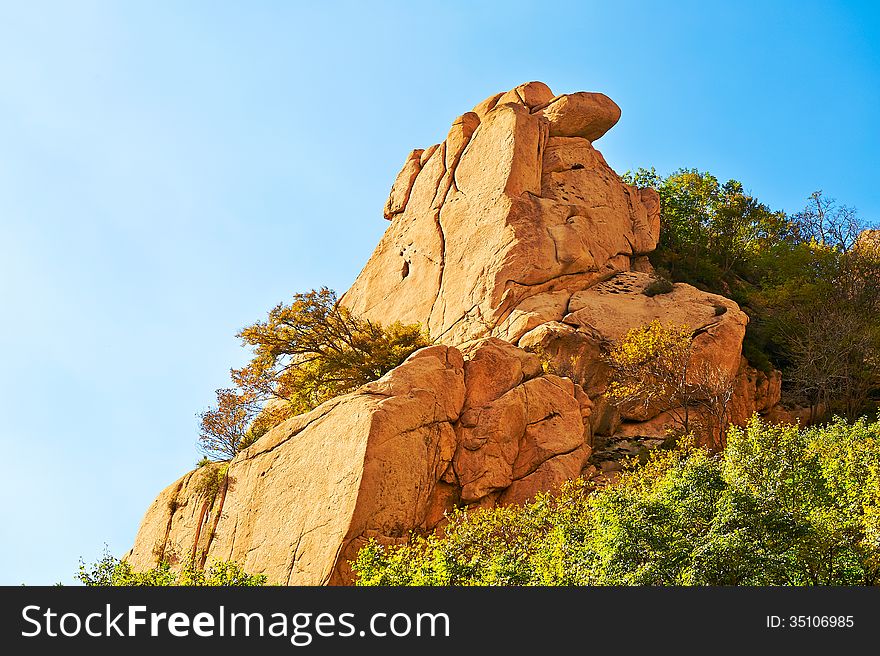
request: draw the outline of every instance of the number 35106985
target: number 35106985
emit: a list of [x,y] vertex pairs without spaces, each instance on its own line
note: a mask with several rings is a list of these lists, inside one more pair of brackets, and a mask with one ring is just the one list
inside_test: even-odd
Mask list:
[[794,615],[785,617],[774,615],[768,615],[766,620],[768,628],[850,628],[854,626],[854,617],[851,615],[844,616],[826,615]]

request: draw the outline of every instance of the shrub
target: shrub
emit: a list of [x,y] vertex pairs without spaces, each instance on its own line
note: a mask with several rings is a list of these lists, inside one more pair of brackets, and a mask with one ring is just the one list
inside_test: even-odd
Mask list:
[[673,284],[669,280],[662,278],[657,278],[651,282],[642,292],[645,296],[652,297],[672,292],[674,288]]
[[691,330],[687,326],[663,325],[656,319],[649,324],[632,329],[613,344],[605,359],[611,371],[611,380],[605,392],[610,400],[621,408],[643,407],[669,412],[683,434],[688,434],[701,423],[705,433],[720,442],[727,422],[727,408],[733,393],[733,380],[727,372],[708,362],[692,363],[693,349]]
[[744,429],[731,429],[728,449],[720,456],[686,444],[670,451],[653,451],[646,464],[627,470],[617,485],[594,491],[581,481],[570,483],[557,498],[542,494],[531,504],[452,514],[443,536],[414,537],[409,544],[387,547],[371,541],[360,551],[354,564],[358,585],[874,585],[880,583],[880,423],[837,421],[823,428],[801,429],[794,426],[767,426],[755,417]]
[[772,372],[774,368],[772,363],[767,354],[761,347],[760,343],[753,332],[747,328],[742,348],[742,354],[751,366],[758,370],[768,374]]
[[198,497],[211,503],[216,497],[227,476],[229,464],[212,463],[204,467],[200,467],[194,475],[197,478],[193,485],[193,490]]
[[246,573],[237,563],[230,561],[216,561],[203,571],[190,565],[178,571],[173,571],[170,564],[166,561],[152,569],[142,572],[135,572],[128,562],[114,557],[105,549],[103,556],[96,563],[88,564],[81,560],[77,578],[84,586],[119,586],[123,587],[144,586],[259,586],[266,585],[266,576],[261,574],[253,575]]

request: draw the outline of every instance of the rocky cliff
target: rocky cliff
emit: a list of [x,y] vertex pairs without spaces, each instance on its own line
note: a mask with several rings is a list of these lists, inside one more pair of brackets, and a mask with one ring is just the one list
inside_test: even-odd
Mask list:
[[642,409],[621,413],[603,398],[609,375],[600,355],[612,340],[654,319],[691,327],[696,357],[737,378],[731,416],[739,423],[756,411],[779,418],[780,377],[756,371],[740,356],[747,318],[734,301],[678,283],[667,293],[650,296],[643,293],[654,278],[647,257],[660,237],[659,199],[655,191],[626,185],[592,145],[620,119],[620,108],[603,94],[581,92],[557,96],[539,81],[488,98],[454,121],[444,143],[411,152],[394,182],[383,214],[391,223],[365,267],[341,301],[357,314],[381,322],[420,322],[437,345],[423,349],[381,379],[277,426],[232,461],[220,485],[207,493],[197,469],[164,490],[147,512],[128,560],[139,569],[163,559],[190,557],[232,559],[280,584],[350,583],[349,560],[369,537],[388,542],[403,540],[413,531],[434,531],[450,508],[522,502],[581,474],[609,478],[623,457],[660,443],[671,421],[666,413]]

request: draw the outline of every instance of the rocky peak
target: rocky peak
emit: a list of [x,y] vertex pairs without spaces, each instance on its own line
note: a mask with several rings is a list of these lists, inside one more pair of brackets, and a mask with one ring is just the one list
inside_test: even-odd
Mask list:
[[747,317],[733,301],[679,283],[649,294],[654,277],[646,255],[656,247],[660,229],[658,193],[625,184],[593,145],[620,118],[620,109],[603,94],[583,92],[556,96],[544,83],[531,82],[488,98],[454,121],[444,142],[410,152],[393,185],[383,212],[390,225],[361,273],[341,301],[357,314],[384,324],[394,321],[421,323],[436,341],[378,380],[276,426],[230,462],[222,487],[206,497],[196,469],[164,490],[147,512],[128,560],[137,569],[152,567],[159,560],[192,557],[239,561],[250,573],[265,573],[273,584],[350,583],[349,562],[368,538],[391,544],[442,526],[445,513],[457,507],[477,508],[522,502],[580,475],[611,481],[622,459],[661,444],[671,419],[656,408],[617,409],[604,398],[609,375],[601,353],[614,339],[655,319],[691,328],[695,356],[737,379],[731,414],[738,422],[755,412],[778,414],[780,376],[754,371],[740,355]]
[[392,187],[384,214],[392,223],[343,301],[358,314],[386,323],[390,319],[422,323],[436,340],[455,345],[492,334],[514,342],[532,325],[562,317],[567,296],[631,267],[656,246],[659,233],[659,199],[655,191],[625,185],[592,144],[618,121],[621,109],[604,94],[581,92],[556,96],[544,83],[532,82],[490,97],[454,121],[444,142],[411,152]]

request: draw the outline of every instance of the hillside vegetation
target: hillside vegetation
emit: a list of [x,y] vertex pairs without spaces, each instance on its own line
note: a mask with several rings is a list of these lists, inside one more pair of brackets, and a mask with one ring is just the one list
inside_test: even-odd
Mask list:
[[811,195],[805,209],[791,215],[772,210],[744,190],[743,184],[733,179],[723,184],[712,174],[684,168],[664,178],[651,169],[641,169],[623,176],[629,183],[658,189],[661,201],[661,225],[659,245],[649,258],[660,276],[733,298],[751,318],[742,350],[752,365],[765,371],[773,367],[783,371],[785,401],[813,408],[816,416],[837,413],[852,419],[876,407],[880,385],[880,323],[876,319],[880,306],[880,232],[871,229],[854,209],[840,204],[817,191]]
[[211,563],[206,569],[198,568],[191,562],[182,568],[173,568],[170,562],[164,560],[155,567],[145,571],[135,571],[129,563],[105,552],[103,556],[93,563],[87,564],[82,560],[76,578],[81,584],[90,587],[169,587],[178,586],[201,587],[229,586],[244,587],[262,586],[266,584],[266,576],[249,574],[236,563],[231,561],[219,561]]
[[671,450],[656,451],[647,463],[629,470],[616,485],[594,490],[580,481],[571,482],[558,497],[543,494],[531,504],[452,514],[441,534],[415,538],[406,546],[382,546],[373,541],[361,550],[354,565],[359,585],[870,585],[880,583],[880,422],[838,420],[824,427],[767,426],[756,418],[746,428],[731,428],[727,448],[719,455],[683,444]]

